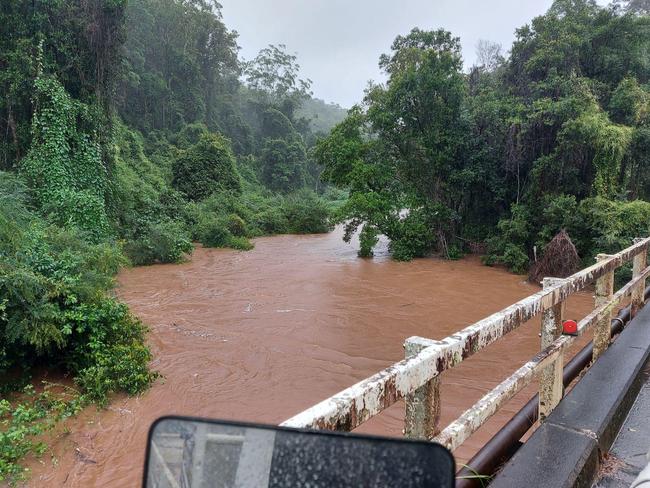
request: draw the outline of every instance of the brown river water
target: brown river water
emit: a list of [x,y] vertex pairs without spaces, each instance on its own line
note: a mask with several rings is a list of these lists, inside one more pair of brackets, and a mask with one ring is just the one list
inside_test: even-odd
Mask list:
[[[138,487],[141,481],[147,429],[155,418],[169,413],[277,424],[306,408],[403,358],[403,340],[414,335],[440,339],[539,290],[519,276],[482,265],[475,256],[453,262],[432,258],[405,263],[392,262],[383,252],[373,260],[357,259],[355,246],[343,243],[338,230],[330,234],[313,236],[281,236],[257,239],[253,252],[197,248],[189,263],[125,269],[120,275],[117,293],[150,328],[149,342],[155,358],[152,366],[164,376],[148,392],[136,398],[116,397],[105,411],[91,407],[69,422],[51,443],[51,454],[29,463],[32,487]],[[442,421],[446,425],[535,354],[539,350],[538,321],[531,322],[442,376]],[[472,455],[532,394],[531,388],[519,395],[455,453],[460,464]],[[362,432],[399,436],[403,427],[403,403],[399,403],[358,429]],[[570,299],[568,308],[570,317],[583,317],[590,308],[591,296],[584,294]]]

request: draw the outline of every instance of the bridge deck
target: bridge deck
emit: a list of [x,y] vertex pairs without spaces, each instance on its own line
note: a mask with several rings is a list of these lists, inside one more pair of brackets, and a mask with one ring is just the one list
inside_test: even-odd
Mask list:
[[645,381],[634,404],[631,409],[612,446],[609,455],[605,460],[600,471],[600,478],[593,488],[628,488],[640,472],[648,463],[647,454],[650,450],[650,364],[648,364],[643,374]]

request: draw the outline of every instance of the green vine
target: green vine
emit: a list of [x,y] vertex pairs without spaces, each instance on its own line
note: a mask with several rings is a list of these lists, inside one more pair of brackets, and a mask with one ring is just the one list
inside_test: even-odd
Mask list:
[[92,108],[71,98],[62,85],[55,78],[41,77],[34,82],[35,94],[33,102],[35,109],[32,125],[32,145],[26,157],[21,163],[21,170],[34,190],[39,205],[56,223],[66,226],[75,226],[88,233],[93,240],[97,241],[109,234],[109,225],[106,213],[105,199],[108,186],[108,172],[101,158],[101,150],[96,129],[94,125],[95,115]]

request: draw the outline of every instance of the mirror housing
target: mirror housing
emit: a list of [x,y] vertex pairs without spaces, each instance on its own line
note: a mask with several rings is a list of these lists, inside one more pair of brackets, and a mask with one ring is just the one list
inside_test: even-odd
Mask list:
[[401,487],[410,488],[431,487],[450,488],[454,486],[455,462],[450,452],[437,443],[286,428],[282,427],[181,417],[164,417],[154,422],[149,432],[143,486],[147,488],[219,488],[370,487]]

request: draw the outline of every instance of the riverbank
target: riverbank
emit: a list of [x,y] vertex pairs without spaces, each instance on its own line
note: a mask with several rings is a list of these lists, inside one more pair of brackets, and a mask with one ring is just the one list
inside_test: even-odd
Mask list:
[[[51,446],[58,463],[55,467],[48,459],[30,464],[33,474],[29,486],[92,486],[117,487],[138,485],[141,474],[147,428],[156,417],[171,413],[230,419],[277,423],[403,357],[402,341],[409,336],[443,337],[538,290],[522,277],[482,265],[476,257],[451,262],[433,258],[404,263],[393,262],[381,251],[373,261],[356,258],[356,246],[343,243],[338,230],[330,234],[311,236],[280,236],[257,239],[255,249],[245,253],[222,249],[196,249],[191,262],[179,265],[165,265],[128,269],[120,272],[118,294],[151,329],[148,340],[155,358],[152,366],[164,376],[143,396],[132,398],[116,397],[107,410],[88,409],[67,424],[70,434],[58,438]],[[538,350],[537,327],[531,323],[509,336],[507,345],[500,342],[443,376],[443,422],[449,422]],[[524,392],[456,453],[461,463],[528,397]],[[362,427],[361,431],[400,436],[403,425],[403,404],[399,404]],[[584,295],[569,303],[570,315],[589,309],[591,297]]]

